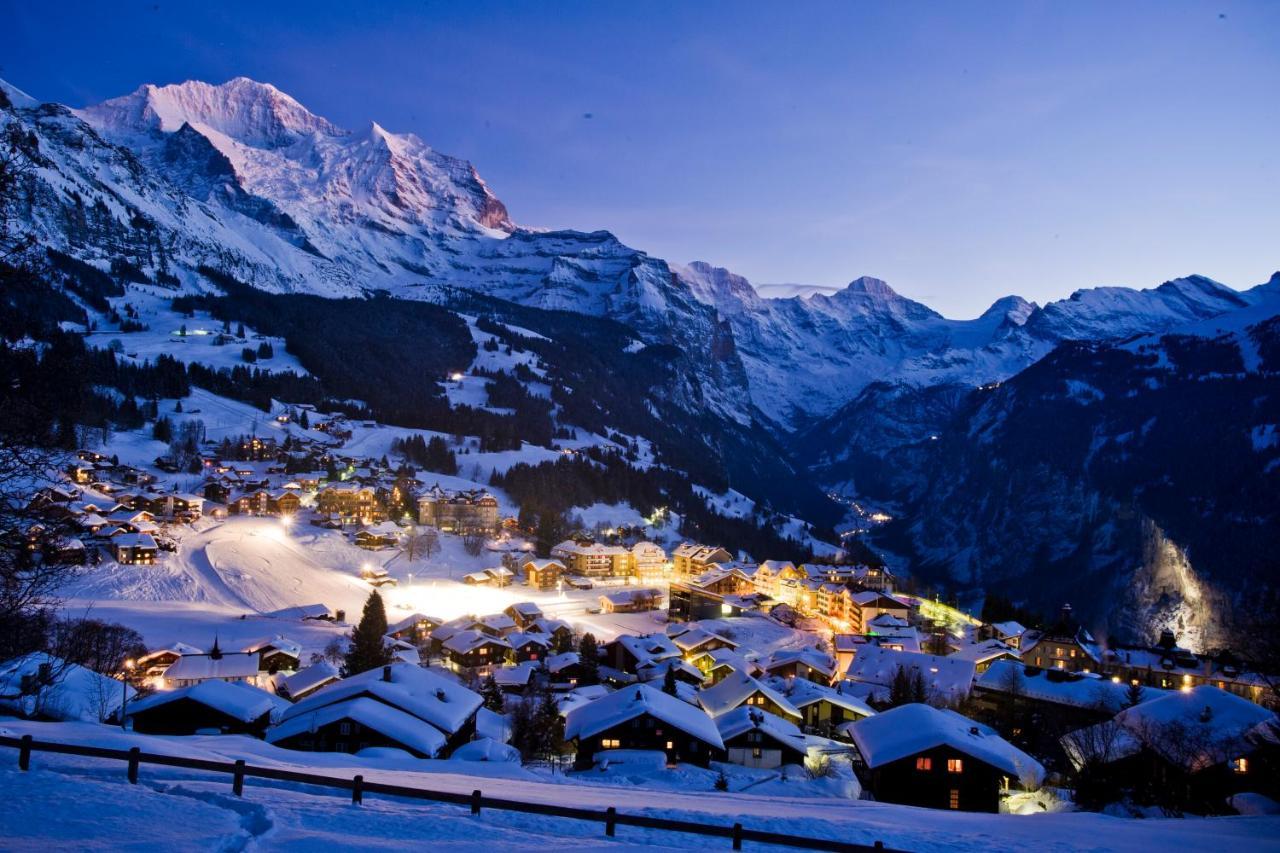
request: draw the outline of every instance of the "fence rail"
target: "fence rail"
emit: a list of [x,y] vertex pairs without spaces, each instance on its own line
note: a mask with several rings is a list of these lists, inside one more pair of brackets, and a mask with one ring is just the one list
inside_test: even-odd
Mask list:
[[31,753],[42,752],[126,761],[128,781],[137,784],[140,764],[148,764],[228,774],[232,776],[233,794],[243,796],[243,782],[246,777],[275,780],[349,791],[354,804],[360,804],[367,793],[468,806],[472,815],[478,815],[486,808],[601,823],[605,824],[605,834],[613,838],[618,825],[732,839],[733,850],[741,850],[744,841],[842,853],[902,853],[885,847],[880,841],[866,845],[745,828],[739,823],[727,826],[675,819],[620,813],[613,807],[600,810],[521,801],[483,795],[479,789],[467,794],[422,789],[386,783],[365,781],[361,774],[349,779],[276,768],[252,766],[242,761],[226,762],[142,752],[137,746],[127,750],[35,740],[29,734],[19,738],[0,736],[0,747],[18,748],[20,770],[29,770]]

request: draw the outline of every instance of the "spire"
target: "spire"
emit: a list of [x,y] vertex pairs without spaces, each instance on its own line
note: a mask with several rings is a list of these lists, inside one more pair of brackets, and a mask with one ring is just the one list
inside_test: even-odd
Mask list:
[[210,650],[209,655],[212,660],[220,660],[222,657],[222,653],[219,645],[217,633],[215,636],[215,640],[211,649]]

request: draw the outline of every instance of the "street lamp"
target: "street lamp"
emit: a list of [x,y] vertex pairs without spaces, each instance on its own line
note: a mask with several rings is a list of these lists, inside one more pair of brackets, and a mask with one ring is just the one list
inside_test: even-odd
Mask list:
[[129,675],[135,667],[135,661],[130,658],[123,661],[123,671],[121,675],[122,691],[122,700],[120,712],[120,722],[122,730],[126,730],[126,719],[127,697],[128,681]]

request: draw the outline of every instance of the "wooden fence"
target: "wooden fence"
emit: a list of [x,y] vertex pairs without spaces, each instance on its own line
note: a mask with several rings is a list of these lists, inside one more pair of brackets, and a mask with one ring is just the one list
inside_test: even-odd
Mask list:
[[137,746],[127,750],[35,740],[29,735],[18,738],[0,736],[0,746],[18,748],[20,770],[29,770],[32,752],[42,752],[126,761],[128,782],[137,784],[140,765],[149,764],[232,775],[232,793],[242,797],[245,778],[260,778],[350,791],[352,803],[360,804],[367,793],[468,806],[472,815],[479,815],[484,808],[603,823],[606,836],[614,837],[618,825],[732,839],[733,850],[741,850],[744,841],[843,853],[901,853],[885,847],[880,841],[866,845],[745,828],[739,823],[727,826],[690,821],[620,813],[613,807],[601,810],[520,801],[486,796],[479,789],[466,794],[428,790],[365,780],[361,774],[348,779],[283,769],[248,765],[245,761],[225,762],[141,752]]

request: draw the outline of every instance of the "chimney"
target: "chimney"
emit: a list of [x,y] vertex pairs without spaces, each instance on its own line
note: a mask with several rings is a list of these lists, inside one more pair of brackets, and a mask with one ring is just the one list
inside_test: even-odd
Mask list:
[[392,680],[391,676],[392,668],[390,665],[385,665],[383,668],[382,677],[382,681],[387,682],[391,682]]
[[447,701],[447,696],[445,690],[442,688],[437,688],[435,692],[436,697],[439,701],[443,702]]

